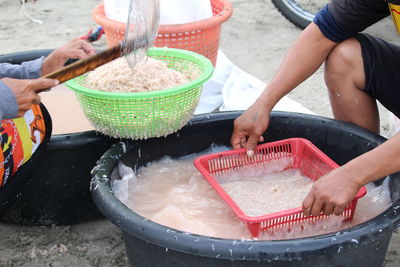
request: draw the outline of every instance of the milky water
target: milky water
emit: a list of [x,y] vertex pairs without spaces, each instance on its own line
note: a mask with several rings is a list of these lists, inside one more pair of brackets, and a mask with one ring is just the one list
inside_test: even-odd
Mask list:
[[259,216],[285,210],[299,207],[312,186],[312,180],[304,175],[297,169],[289,169],[285,170],[292,161],[292,158],[281,158],[260,166],[249,166],[230,172],[216,175],[215,178],[224,190],[234,201],[247,216]]
[[[230,208],[199,173],[193,165],[194,156],[177,159],[166,157],[158,161],[149,163],[146,167],[141,168],[136,174],[129,168],[120,163],[119,170],[122,175],[122,179],[113,181],[113,188],[116,196],[128,207],[142,216],[160,224],[183,231],[207,236],[236,239],[252,239],[245,224],[238,220]],[[265,184],[255,183],[253,175],[243,180],[243,185],[237,178],[227,177],[222,177],[223,186],[228,185],[233,190],[233,194],[237,194],[236,199],[243,209],[248,209],[256,214],[293,207],[299,207],[311,184],[308,178],[303,177],[300,173],[293,170],[277,172],[281,174],[268,173],[264,176]],[[341,217],[333,216],[310,225],[299,224],[288,229],[276,230],[272,232],[265,232],[257,238],[262,240],[296,238],[333,232],[355,225],[370,219],[384,211],[390,204],[390,199],[387,178],[382,186],[367,185],[368,194],[359,200],[354,218],[351,223],[343,223]],[[285,165],[279,164],[274,165],[278,169]],[[260,170],[251,173],[259,175]],[[268,182],[270,178],[273,182],[272,184]],[[280,182],[276,180],[284,179]]]

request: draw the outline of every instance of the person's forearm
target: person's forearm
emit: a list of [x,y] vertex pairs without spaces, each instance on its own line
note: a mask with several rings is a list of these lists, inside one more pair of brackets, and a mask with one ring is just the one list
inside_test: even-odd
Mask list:
[[393,173],[400,171],[400,133],[398,133],[392,137],[384,143],[372,150],[352,160],[346,164],[341,167],[342,171],[349,174],[354,178],[358,185],[362,186],[370,182],[381,178]]
[[19,65],[15,64],[4,63],[0,63],[0,78],[4,78],[27,79],[34,79],[38,78],[42,75],[41,70],[44,57],[35,60],[29,61],[24,62]]
[[284,96],[313,74],[322,64],[330,52],[337,43],[333,42],[325,37],[314,23],[311,23],[301,34],[289,50],[277,72],[262,94],[257,101],[262,103],[265,107],[267,111],[271,111],[277,102]]
[[11,89],[5,84],[0,79],[0,120],[14,118],[16,117],[18,112],[18,108],[15,97]]

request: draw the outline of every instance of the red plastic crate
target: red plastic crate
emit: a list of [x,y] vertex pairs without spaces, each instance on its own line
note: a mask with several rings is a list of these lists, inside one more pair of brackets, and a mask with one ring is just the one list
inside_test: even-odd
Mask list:
[[[194,165],[235,213],[239,219],[246,223],[249,230],[253,237],[257,237],[261,231],[272,230],[286,226],[290,226],[299,222],[313,222],[328,216],[322,214],[315,216],[305,216],[302,212],[302,208],[300,207],[259,216],[250,216],[246,215],[220,185],[215,178],[215,176],[225,173],[237,171],[246,166],[255,165],[260,166],[272,160],[282,158],[292,158],[291,162],[287,169],[299,169],[303,174],[314,181],[339,166],[332,160],[309,141],[303,138],[292,138],[263,144],[256,146],[254,157],[248,157],[244,148],[238,149],[212,154],[200,156],[194,160]],[[353,217],[357,203],[357,200],[366,194],[366,188],[362,187],[359,191],[354,199],[348,205],[342,214],[343,219],[351,221]]]

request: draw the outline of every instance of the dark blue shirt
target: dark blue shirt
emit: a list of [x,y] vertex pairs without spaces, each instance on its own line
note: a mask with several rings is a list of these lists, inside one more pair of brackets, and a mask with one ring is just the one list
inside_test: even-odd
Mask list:
[[326,37],[335,42],[340,42],[349,38],[380,20],[390,15],[390,11],[387,3],[383,0],[333,0],[317,13],[314,19],[314,23],[319,27],[321,31]]

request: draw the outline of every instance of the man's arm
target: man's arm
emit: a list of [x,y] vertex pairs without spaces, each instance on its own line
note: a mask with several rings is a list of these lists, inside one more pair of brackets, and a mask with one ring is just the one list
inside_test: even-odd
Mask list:
[[4,83],[0,80],[0,122],[4,119],[17,117],[18,111],[18,107],[16,101],[16,99],[11,89]]
[[[40,99],[38,95],[29,89],[31,86],[31,82],[26,79],[31,80],[39,78],[42,74],[42,68],[45,58],[42,57],[35,60],[23,62],[20,66],[16,64],[2,63],[0,65],[0,120],[15,118],[23,115],[30,107],[32,103],[40,103]],[[36,86],[37,82],[32,80],[32,85]],[[54,86],[54,82],[47,84]],[[1,79],[3,78],[12,78],[10,79]]]
[[23,62],[21,65],[5,63],[0,63],[0,79],[3,78],[26,79],[34,79],[38,78],[42,75],[41,70],[44,57],[42,57],[35,60]]
[[253,105],[241,116],[235,120],[235,125],[231,141],[232,146],[235,148],[246,147],[248,151],[253,150],[268,126],[269,122],[269,114],[276,103],[284,96],[314,73],[322,64],[330,52],[337,43],[324,36],[316,24],[311,23],[301,34],[289,50],[277,72],[271,81],[263,92]]
[[[76,39],[55,50],[45,58],[43,57],[32,61],[24,62],[20,65],[15,65],[6,63],[0,64],[0,93],[0,120],[22,116],[30,108],[32,104],[40,104],[40,98],[38,93],[52,87],[58,85],[58,81],[41,78],[40,77],[63,67],[67,59],[83,59],[95,55],[95,51],[92,45],[83,40]],[[13,95],[13,97],[10,96],[10,91]]]
[[[12,91],[13,95],[13,101],[9,103],[5,103],[4,107],[7,108],[7,106],[14,106],[15,102],[17,106],[17,112],[16,116],[12,116],[8,117],[4,116],[0,119],[10,119],[23,116],[25,112],[29,110],[33,104],[40,104],[40,98],[39,93],[53,87],[57,86],[60,83],[56,80],[44,78],[34,79],[18,79],[4,78],[0,80],[0,84],[2,87],[6,86]],[[12,108],[11,112],[15,113],[15,107],[10,107]]]
[[330,40],[323,35],[318,27],[312,22],[301,34],[298,39],[289,50],[277,72],[260,97],[259,101],[263,102],[267,111],[270,112],[276,103],[284,96],[313,74],[323,63],[330,52],[336,45],[337,43]]
[[[27,79],[35,79],[41,77],[41,70],[44,57],[42,57],[35,60],[23,62],[23,63],[19,65],[15,64],[3,63],[0,64],[0,78]],[[19,114],[19,104],[16,98],[15,92],[11,89],[9,85],[2,80],[0,80],[0,121],[4,119],[16,118]]]
[[384,143],[372,150],[355,158],[344,165],[330,172],[315,182],[312,188],[303,202],[303,212],[307,215],[319,215],[322,210],[325,215],[335,214],[338,215],[342,213],[347,204],[354,198],[360,188],[364,185],[393,173],[400,171],[400,133],[398,133]]

